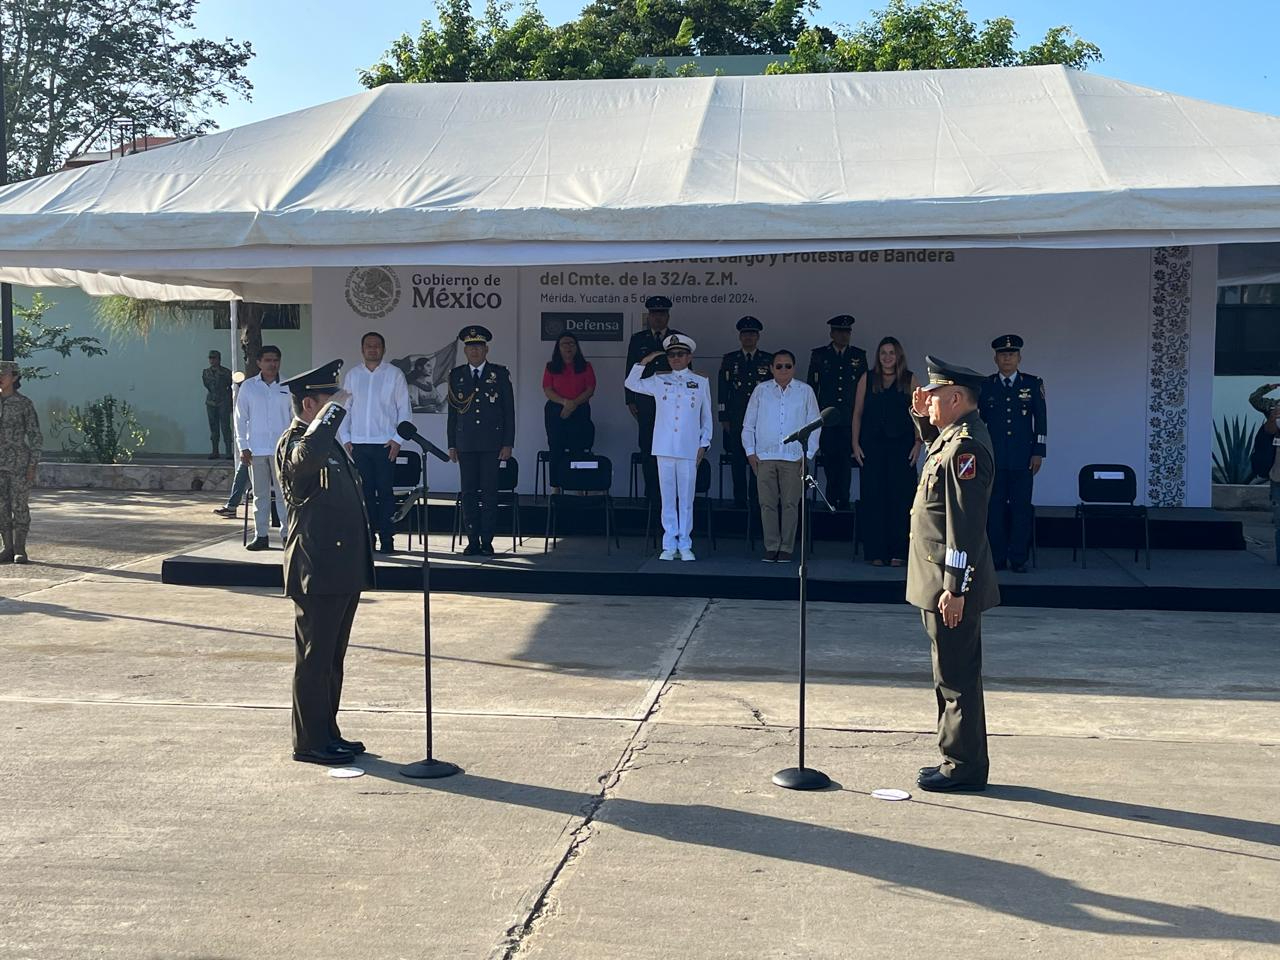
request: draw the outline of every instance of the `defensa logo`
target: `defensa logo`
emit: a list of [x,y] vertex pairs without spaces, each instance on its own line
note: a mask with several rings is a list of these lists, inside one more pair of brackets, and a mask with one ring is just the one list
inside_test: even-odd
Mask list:
[[393,269],[387,266],[356,267],[347,275],[345,292],[346,300],[351,310],[363,318],[372,319],[382,318],[394,310],[400,301],[401,293],[400,281]]
[[624,317],[623,313],[569,312],[543,312],[541,316],[541,340],[546,341],[554,341],[566,333],[572,333],[581,341],[622,341],[624,332]]

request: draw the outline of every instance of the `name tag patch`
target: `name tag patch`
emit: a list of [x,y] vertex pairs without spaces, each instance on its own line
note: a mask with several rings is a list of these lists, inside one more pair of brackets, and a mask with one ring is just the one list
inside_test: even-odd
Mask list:
[[976,475],[976,454],[965,453],[957,456],[957,473],[958,479],[963,480],[973,479]]

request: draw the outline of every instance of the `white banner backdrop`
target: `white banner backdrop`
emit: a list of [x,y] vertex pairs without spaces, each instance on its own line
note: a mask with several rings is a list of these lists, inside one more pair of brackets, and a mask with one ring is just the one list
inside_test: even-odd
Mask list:
[[[748,313],[763,321],[762,348],[793,350],[804,375],[810,350],[828,342],[826,319],[845,312],[857,317],[852,340],[872,357],[880,337],[891,335],[902,341],[912,369],[923,375],[926,352],[987,372],[994,370],[990,341],[1005,332],[1024,336],[1023,369],[1046,379],[1049,412],[1048,457],[1035,486],[1037,504],[1074,505],[1078,468],[1090,462],[1128,463],[1138,471],[1140,496],[1147,490],[1149,361],[1152,302],[1152,259],[1149,249],[1044,251],[1014,249],[828,252],[637,264],[505,268],[406,268],[316,269],[312,351],[317,363],[334,355],[356,363],[360,334],[373,328],[387,337],[388,358],[407,372],[415,402],[415,419],[423,433],[443,446],[445,435],[442,376],[462,355],[449,350],[449,338],[469,323],[482,323],[495,333],[490,358],[511,368],[516,389],[517,457],[522,465],[521,490],[532,492],[536,452],[546,447],[541,376],[560,330],[574,330],[596,372],[599,387],[590,407],[597,431],[596,451],[614,459],[616,493],[626,493],[629,456],[637,448],[636,428],[622,401],[627,340],[642,325],[645,297],[661,293],[673,299],[671,325],[698,340],[695,369],[714,380],[722,354],[738,347],[734,322]],[[1191,399],[1186,506],[1207,506],[1210,498],[1208,408],[1211,392],[1214,311],[1213,248],[1196,249],[1193,276],[1188,395]],[[432,489],[457,490],[456,468],[433,464]],[[711,456],[722,448],[718,429]]]

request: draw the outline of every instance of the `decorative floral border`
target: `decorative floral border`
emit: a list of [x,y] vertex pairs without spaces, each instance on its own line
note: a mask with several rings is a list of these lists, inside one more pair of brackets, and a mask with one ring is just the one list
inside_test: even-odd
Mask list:
[[1188,246],[1154,247],[1151,252],[1151,300],[1149,370],[1147,482],[1148,503],[1152,506],[1180,506],[1185,503],[1186,487],[1189,364],[1189,345],[1191,318],[1191,250]]

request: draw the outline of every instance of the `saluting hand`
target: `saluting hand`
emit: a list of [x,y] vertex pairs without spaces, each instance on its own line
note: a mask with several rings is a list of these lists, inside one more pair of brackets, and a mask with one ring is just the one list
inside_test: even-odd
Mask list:
[[657,351],[653,351],[646,355],[640,362],[641,364],[646,366],[660,356],[664,355],[666,351],[659,350]]
[[928,416],[929,393],[921,387],[917,387],[913,392],[912,397],[912,412],[921,417]]

